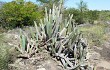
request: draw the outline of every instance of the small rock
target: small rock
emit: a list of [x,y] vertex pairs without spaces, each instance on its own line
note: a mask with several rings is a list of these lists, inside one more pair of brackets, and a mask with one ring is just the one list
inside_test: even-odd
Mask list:
[[39,70],[47,70],[44,68],[38,68],[40,69],[36,69]]

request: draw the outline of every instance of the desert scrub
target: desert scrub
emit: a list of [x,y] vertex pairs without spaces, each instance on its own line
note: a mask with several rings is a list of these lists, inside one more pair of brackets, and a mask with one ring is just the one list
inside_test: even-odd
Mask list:
[[0,70],[7,70],[8,68],[8,58],[9,56],[8,51],[8,47],[4,44],[0,44]]
[[96,25],[82,26],[78,29],[81,29],[79,30],[83,32],[83,36],[86,37],[90,46],[95,46],[93,45],[97,46],[101,46],[107,38],[108,36],[106,30],[107,26],[102,24],[96,24]]

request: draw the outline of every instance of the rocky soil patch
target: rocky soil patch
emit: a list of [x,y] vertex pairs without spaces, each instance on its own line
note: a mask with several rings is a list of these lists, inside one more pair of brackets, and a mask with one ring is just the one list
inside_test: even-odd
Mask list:
[[90,54],[89,57],[89,62],[91,66],[92,66],[97,70],[110,70],[110,48],[109,43],[101,47],[99,47],[95,46],[91,48]]

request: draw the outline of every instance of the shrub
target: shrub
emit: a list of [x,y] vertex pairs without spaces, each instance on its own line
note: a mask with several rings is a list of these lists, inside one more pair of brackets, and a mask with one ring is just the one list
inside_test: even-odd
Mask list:
[[38,6],[35,4],[31,2],[25,2],[24,0],[21,2],[18,0],[14,0],[16,1],[9,2],[3,5],[1,9],[0,10],[1,15],[0,13],[0,20],[1,18],[0,25],[1,23],[2,27],[9,28],[21,27],[26,26],[33,25],[33,21],[35,21],[39,22],[39,18],[40,20],[43,16],[42,13],[43,15],[42,11],[40,11],[38,10]]

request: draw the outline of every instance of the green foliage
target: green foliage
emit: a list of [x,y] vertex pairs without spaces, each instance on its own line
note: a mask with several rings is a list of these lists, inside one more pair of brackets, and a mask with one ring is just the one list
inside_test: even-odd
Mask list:
[[103,11],[98,11],[100,12],[99,15],[99,21],[109,21],[110,17],[110,10],[101,10]]
[[94,21],[99,19],[99,14],[100,12],[96,10],[91,10],[87,11],[87,13],[85,17],[88,17],[86,19],[88,20],[85,22],[89,22],[90,24],[94,24]]
[[[87,23],[87,22],[91,24],[93,24],[95,20],[96,21],[97,20],[98,22],[99,19],[100,11],[94,10],[90,10],[83,12],[83,22]],[[74,18],[76,23],[80,24],[80,22],[82,22],[80,15],[81,17],[80,12],[78,9],[72,8],[68,8],[70,9],[66,9],[64,13],[64,16],[67,17],[67,15],[71,14],[75,15],[73,16],[73,20]]]
[[81,16],[81,14],[79,10],[74,8],[69,8],[65,10],[64,15],[66,17],[68,16],[66,15],[73,14],[73,19],[74,19],[76,23],[81,24],[79,23],[84,22],[85,15],[86,15],[84,11],[83,16],[84,14],[83,19],[82,21]]
[[7,27],[12,28],[25,26],[32,25],[34,24],[31,22],[35,21],[39,22],[39,19],[43,17],[42,12],[43,11],[38,11],[38,6],[35,4],[31,2],[25,2],[24,0],[20,1],[21,0],[14,0],[16,1],[9,2],[3,5],[4,6],[0,9],[1,11],[0,10],[1,15],[0,13],[0,19],[2,19],[2,22],[1,20],[0,24],[2,24],[2,26],[6,28]]
[[78,5],[78,8],[80,12],[79,22],[77,23],[82,24],[84,23],[84,12],[87,11],[87,3],[82,0],[80,0],[80,3],[76,5]]
[[80,11],[77,9],[73,8],[69,8],[65,10],[64,13],[65,18],[66,17],[70,14],[73,14],[73,20],[74,18],[77,23],[80,16]]

